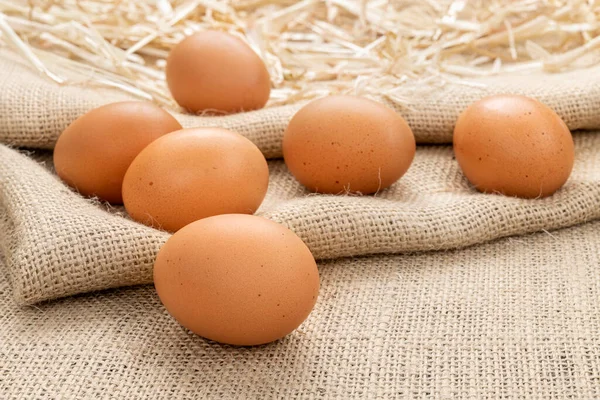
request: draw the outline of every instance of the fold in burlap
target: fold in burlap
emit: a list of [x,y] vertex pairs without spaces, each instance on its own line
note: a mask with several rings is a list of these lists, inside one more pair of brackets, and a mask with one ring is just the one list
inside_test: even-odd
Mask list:
[[[258,214],[286,225],[304,240],[318,259],[385,253],[395,253],[458,248],[506,236],[565,227],[600,217],[600,135],[596,131],[575,134],[577,160],[572,176],[564,188],[550,198],[527,200],[476,193],[460,173],[450,146],[420,146],[411,169],[398,183],[374,196],[326,196],[309,194],[290,176],[281,160],[270,161],[271,176],[268,195]],[[151,282],[154,256],[169,234],[136,223],[103,205],[84,199],[65,186],[54,174],[25,155],[0,144],[0,241],[12,279],[15,299],[21,305],[93,290]],[[420,142],[443,142],[449,140],[456,115],[472,101],[490,93],[507,92],[522,93],[538,97],[558,111],[571,128],[600,128],[600,70],[594,69],[555,75],[486,78],[480,81],[487,85],[485,90],[453,85],[415,97],[411,110],[397,109],[407,118]],[[94,106],[128,97],[114,90],[59,86],[41,77],[12,53],[2,50],[0,60],[0,142],[7,144],[50,149],[59,133],[78,116]],[[185,126],[220,125],[237,130],[255,142],[267,157],[281,155],[281,135],[297,105],[222,117],[204,117],[175,114]]]
[[[258,214],[286,225],[300,236],[318,259],[382,253],[397,253],[462,247],[500,237],[569,226],[600,217],[600,133],[590,132],[575,134],[576,162],[572,176],[563,189],[549,198],[528,200],[478,193],[468,185],[452,155],[451,146],[427,146],[419,147],[413,164],[406,175],[396,184],[374,196],[329,196],[308,194],[293,178],[281,160],[270,161],[270,181],[269,192]],[[30,158],[6,147],[0,145],[0,202],[5,214],[2,240],[17,302],[24,304],[105,288],[151,282],[153,261],[161,244],[168,238],[168,234],[136,223],[87,200],[70,190],[53,174]]]
[[253,348],[236,348],[207,341],[186,331],[164,310],[152,286],[115,290],[70,298],[33,307],[18,307],[12,300],[4,266],[0,260],[0,395],[4,399],[303,399],[505,399],[552,400],[600,398],[600,221],[560,231],[505,239],[456,251],[345,259],[320,263],[321,292],[313,312],[301,327],[279,342]]
[[[410,124],[418,143],[451,143],[454,124],[461,111],[474,101],[488,95],[500,93],[518,93],[537,98],[555,110],[564,120],[571,130],[582,129],[600,129],[600,65],[594,68],[557,74],[517,75],[480,78],[471,80],[484,88],[447,83],[442,89],[428,89],[406,92],[411,99],[410,108],[396,106],[383,98],[377,99],[396,109]],[[76,118],[92,108],[111,102],[132,99],[127,95],[117,90],[89,88],[89,83],[82,83],[77,86],[60,86],[40,75],[16,55],[5,49],[0,51],[0,143],[12,145],[45,149],[51,149],[60,133]],[[268,158],[282,157],[281,138],[290,119],[300,106],[290,105],[221,117],[202,117],[172,112],[184,127],[209,126],[219,126],[235,130],[252,140]],[[86,78],[53,66],[54,70],[79,82]]]

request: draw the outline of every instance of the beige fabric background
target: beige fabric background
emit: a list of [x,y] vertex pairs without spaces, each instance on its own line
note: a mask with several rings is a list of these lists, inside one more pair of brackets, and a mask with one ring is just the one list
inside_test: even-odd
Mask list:
[[[414,162],[409,171],[398,183],[374,196],[334,196],[310,195],[289,173],[281,160],[270,161],[270,182],[268,194],[258,214],[286,225],[300,236],[318,259],[382,253],[394,253],[462,247],[504,236],[570,226],[600,217],[600,133],[590,132],[575,134],[577,160],[572,177],[560,192],[546,199],[528,200],[478,193],[470,187],[460,171],[449,146],[431,146],[419,148]],[[136,223],[120,215],[112,215],[103,207],[87,201],[62,184],[56,176],[24,155],[0,145],[0,176],[3,182],[0,192],[0,203],[6,209],[0,243],[6,254],[17,302],[24,304],[100,289],[151,282],[154,256],[169,234]],[[46,154],[46,165],[50,166],[50,155]]]
[[[600,129],[600,67],[557,74],[538,74],[533,80],[531,75],[520,75],[483,78],[474,81],[484,88],[448,84],[444,87],[405,93],[413,102],[410,109],[397,107],[383,99],[377,99],[396,109],[409,123],[419,143],[450,143],[454,124],[460,112],[474,101],[488,95],[500,93],[517,93],[537,98],[555,110],[564,120],[571,129]],[[59,68],[53,70],[72,79],[78,85],[65,85],[61,87],[41,76],[11,51],[0,49],[0,113],[2,120],[0,127],[0,143],[47,149],[52,148],[59,134],[77,117],[94,107],[115,101],[131,99],[128,95],[116,90],[89,88],[89,76],[76,76]],[[173,113],[184,127],[207,126],[219,126],[235,130],[252,140],[268,158],[281,157],[281,138],[289,121],[300,106],[294,105],[261,110],[223,117],[202,117]]]
[[[587,128],[594,131],[575,133],[577,161],[572,177],[562,190],[548,199],[522,200],[474,192],[462,176],[448,145],[421,146],[408,174],[393,187],[374,196],[310,196],[287,172],[281,160],[270,160],[271,178],[270,190],[259,214],[287,225],[303,238],[320,261],[322,290],[314,312],[301,328],[280,342],[255,348],[233,348],[208,342],[185,331],[164,311],[151,286],[109,290],[43,303],[38,302],[83,292],[150,282],[153,257],[169,234],[137,224],[123,216],[122,210],[84,199],[62,184],[52,172],[51,153],[36,151],[23,154],[4,145],[51,149],[59,133],[76,117],[96,105],[128,98],[114,91],[54,85],[36,74],[13,54],[2,49],[0,56],[0,151],[0,309],[0,398],[216,398],[246,399],[273,398],[536,398],[541,399],[600,398],[600,273],[600,222],[590,222],[600,217],[600,69],[556,75],[486,79],[483,91],[456,85],[416,97],[413,110],[398,110],[407,118],[420,142],[449,142],[455,117],[470,102],[489,93],[514,92],[536,96],[557,110],[572,129]],[[296,106],[227,117],[212,118],[177,115],[185,126],[220,124],[235,129],[252,139],[269,158],[281,155],[280,137]],[[383,253],[399,254],[339,258]]]
[[[600,134],[590,132],[576,134],[577,162],[572,177],[563,190],[548,199],[525,200],[478,193],[468,186],[453,158],[451,146],[421,146],[409,171],[398,183],[374,196],[317,196],[308,194],[290,175],[281,161],[271,161],[270,193],[258,213],[288,226],[304,240],[318,259],[330,259],[349,256],[458,248],[505,236],[566,227],[600,217]],[[17,303],[26,304],[95,290],[150,282],[153,259],[168,235],[107,212],[106,207],[84,200],[65,186],[52,174],[15,151],[0,144],[0,205],[4,210],[0,223],[0,247],[5,252]],[[449,86],[440,91],[428,91],[417,96],[412,110],[399,110],[408,120],[421,141],[448,141],[456,115],[472,101],[488,93],[519,92],[539,97],[555,108],[572,128],[600,126],[600,72],[600,66],[594,70],[552,75],[503,77],[481,80],[487,85],[485,91],[462,86]],[[19,146],[50,147],[62,129],[79,115],[95,105],[127,97],[113,90],[92,90],[70,85],[59,86],[40,76],[11,52],[4,50],[0,54],[0,142]],[[297,105],[217,118],[177,115],[186,126],[223,124],[248,136],[269,156],[280,156],[281,133]]]
[[4,399],[228,399],[296,399],[300,398],[355,399],[396,398],[419,399],[598,399],[600,394],[600,222],[564,230],[506,239],[458,251],[424,253],[415,255],[367,257],[320,263],[322,290],[313,313],[301,328],[279,342],[255,348],[232,348],[208,342],[185,331],[163,310],[152,286],[107,291],[21,308],[13,301],[4,266],[0,265],[0,395]]

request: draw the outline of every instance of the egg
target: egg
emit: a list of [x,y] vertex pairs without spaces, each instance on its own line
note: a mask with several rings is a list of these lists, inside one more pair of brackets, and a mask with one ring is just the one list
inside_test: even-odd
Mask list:
[[387,188],[398,180],[408,169],[414,157],[416,149],[414,136],[410,128],[401,116],[382,104],[368,99],[352,96],[331,96],[313,101],[299,110],[290,121],[283,138],[283,153],[286,165],[298,181],[314,192],[338,194],[343,193],[356,193],[369,194]]
[[261,108],[267,103],[270,93],[270,78],[267,68],[259,56],[242,40],[228,33],[216,31],[203,31],[189,36],[173,48],[168,56],[166,68],[166,79],[172,95],[179,105],[192,112],[209,111],[225,113],[253,110]]
[[219,214],[236,213],[252,214],[257,210],[265,196],[268,186],[269,174],[267,162],[261,152],[251,141],[235,132],[218,128],[203,128],[199,129],[185,129],[168,134],[156,140],[147,147],[134,159],[125,176],[122,191],[125,208],[132,218],[143,223],[170,231],[175,231],[196,220]]
[[159,251],[154,267],[154,282],[158,296],[170,314],[182,325],[198,335],[222,343],[234,345],[259,345],[282,338],[294,330],[308,317],[316,302],[319,290],[319,273],[314,259],[308,248],[298,236],[284,226],[257,216],[231,214],[211,217],[187,225],[172,236]]
[[77,119],[66,128],[59,137],[55,146],[53,158],[56,171],[61,179],[85,196],[96,196],[103,200],[117,204],[122,202],[121,190],[123,179],[128,167],[141,150],[157,138],[167,133],[181,129],[181,125],[167,112],[152,103],[131,101],[110,104],[95,108]]
[[568,180],[574,164],[574,146],[572,136],[567,126],[552,109],[534,99],[518,95],[497,95],[478,100],[461,113],[455,126],[453,141],[456,158],[465,176],[478,190],[488,193],[499,193],[509,196],[532,198],[549,196],[559,189]]

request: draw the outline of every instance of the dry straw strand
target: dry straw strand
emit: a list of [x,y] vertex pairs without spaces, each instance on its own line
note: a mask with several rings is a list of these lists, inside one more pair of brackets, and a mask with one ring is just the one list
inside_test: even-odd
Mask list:
[[34,67],[54,81],[63,83],[65,79],[52,72],[52,64],[57,63],[81,74],[82,80],[67,83],[116,87],[142,98],[149,99],[169,108],[176,108],[164,81],[165,60],[170,49],[187,35],[206,29],[226,31],[243,38],[265,59],[271,75],[273,90],[269,106],[283,105],[335,93],[347,93],[381,95],[405,107],[410,107],[410,92],[417,86],[429,85],[434,88],[449,82],[473,86],[481,85],[472,78],[491,75],[545,71],[558,72],[600,63],[600,4],[594,1],[576,0],[551,1],[543,0],[442,0],[438,1],[336,0],[114,0],[0,0],[0,41],[20,52]]

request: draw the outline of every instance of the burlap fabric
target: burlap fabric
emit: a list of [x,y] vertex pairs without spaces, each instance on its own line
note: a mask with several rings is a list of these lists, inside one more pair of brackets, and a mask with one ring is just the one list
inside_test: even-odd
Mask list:
[[[270,161],[271,175],[269,193],[258,214],[287,225],[304,240],[318,259],[385,253],[397,253],[458,248],[505,236],[566,227],[600,217],[600,136],[595,132],[575,133],[577,159],[572,177],[563,189],[548,199],[526,200],[476,193],[463,177],[448,145],[421,146],[409,171],[398,183],[374,196],[332,196],[310,195],[290,176],[281,160]],[[169,234],[133,222],[117,210],[82,198],[61,183],[51,171],[48,155],[45,167],[16,151],[0,144],[0,206],[2,210],[0,243],[9,269],[16,301],[22,305],[89,291],[150,282],[154,256]],[[51,146],[62,128],[87,109],[97,104],[127,97],[114,91],[85,89],[69,86],[60,87],[39,76],[13,54],[4,52],[0,60],[0,132],[3,143],[42,148]],[[589,77],[580,72],[523,79],[516,77],[488,80],[488,92],[514,91],[536,95],[555,107],[573,127],[600,127],[600,73]],[[485,93],[455,85],[440,93],[431,93],[428,99],[417,98],[413,111],[402,110],[422,140],[446,141],[455,117],[463,106]],[[243,133],[255,141],[268,156],[279,155],[281,134],[294,106],[260,111],[248,114],[214,118],[179,115],[186,126],[212,124],[216,121]]]
[[[377,99],[396,109],[409,123],[419,143],[450,143],[454,124],[460,112],[474,101],[487,95],[501,93],[517,93],[537,98],[554,109],[572,129],[600,129],[600,66],[592,68],[557,74],[519,75],[482,78],[473,81],[482,87],[448,84],[441,88],[410,90],[406,94],[412,101],[409,108],[395,106],[384,98]],[[0,143],[37,148],[51,149],[60,133],[76,118],[92,108],[107,103],[131,98],[122,92],[114,90],[90,88],[89,76],[74,75],[57,67],[53,69],[79,84],[60,86],[42,77],[18,56],[9,51],[0,49],[0,117]],[[201,117],[178,113],[173,113],[184,127],[209,126],[219,126],[235,130],[251,139],[268,158],[281,157],[281,137],[290,119],[300,106],[292,105],[221,117]]]
[[[600,217],[600,133],[590,132],[575,134],[577,160],[573,175],[565,187],[555,195],[545,199],[527,200],[478,193],[471,189],[460,171],[449,146],[432,146],[419,148],[413,165],[399,183],[375,196],[335,196],[309,195],[289,173],[281,160],[270,161],[270,185],[268,194],[258,214],[286,225],[300,236],[318,259],[381,253],[394,253],[462,247],[499,237],[573,225]],[[158,250],[169,234],[139,224],[81,197],[62,184],[56,176],[27,156],[0,145],[0,174],[3,182],[0,199],[5,211],[2,241],[12,279],[15,297],[18,303],[26,304],[98,289],[151,282],[153,261]],[[51,160],[48,155],[45,165],[49,168]]]
[[28,307],[20,307],[13,301],[4,266],[0,263],[0,399],[297,399],[301,398],[346,399],[404,398],[409,399],[600,399],[600,222],[563,230],[501,240],[456,251],[424,253],[412,255],[364,257],[319,263],[322,287],[318,303],[308,320],[296,331],[279,342],[255,348],[232,348],[203,340],[183,329],[164,311],[152,286],[107,291]]
[[[75,118],[96,105],[130,98],[113,90],[68,85],[60,87],[44,79],[9,51],[0,50],[0,299],[0,398],[153,398],[158,399],[191,398],[261,399],[266,398],[556,398],[600,399],[600,308],[597,300],[600,294],[600,222],[590,222],[600,216],[600,68],[554,75],[517,76],[482,79],[483,89],[449,84],[442,89],[415,94],[411,109],[396,108],[412,126],[420,143],[449,143],[455,118],[472,101],[491,93],[521,93],[538,98],[555,109],[572,129],[592,129],[575,135],[577,161],[572,177],[562,191],[547,199],[523,200],[474,192],[461,174],[448,145],[420,146],[410,171],[396,185],[373,196],[311,196],[290,176],[281,160],[270,160],[271,179],[269,192],[259,214],[289,226],[303,238],[320,262],[322,289],[316,308],[301,328],[279,342],[255,348],[234,348],[209,342],[186,331],[165,312],[151,286],[104,291],[27,307],[22,306],[83,292],[151,282],[153,257],[169,235],[129,220],[120,209],[84,199],[62,184],[52,172],[51,154],[38,149],[51,149],[58,135]],[[219,125],[239,131],[254,141],[268,158],[281,156],[281,136],[297,105],[225,117],[201,117],[176,114],[185,127]],[[5,145],[36,148],[35,152],[22,153]],[[582,226],[554,230],[585,222]]]

